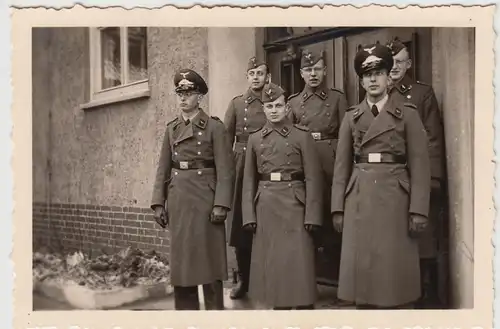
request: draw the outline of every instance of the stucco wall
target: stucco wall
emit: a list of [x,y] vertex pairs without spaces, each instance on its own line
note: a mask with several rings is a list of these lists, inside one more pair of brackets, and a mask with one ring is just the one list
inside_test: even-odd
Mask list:
[[[34,83],[33,129],[34,143],[34,202],[68,203],[145,207],[149,206],[158,153],[163,136],[165,123],[174,116],[175,104],[172,76],[181,67],[189,67],[199,72],[204,78],[208,79],[207,28],[148,28],[148,58],[151,98],[111,105],[84,112],[78,107],[87,101],[88,79],[88,37],[86,28],[58,28],[35,31],[33,49],[35,56],[33,61]],[[47,182],[47,157],[51,158],[51,181]],[[207,106],[209,99],[205,99],[202,105]]]
[[463,28],[432,28],[433,59],[433,85],[443,113],[446,139],[448,182],[449,197],[450,241],[450,272],[452,299],[453,306],[457,308],[474,308],[474,268],[473,257],[474,253],[473,170],[474,82],[475,75],[474,62],[474,30]]

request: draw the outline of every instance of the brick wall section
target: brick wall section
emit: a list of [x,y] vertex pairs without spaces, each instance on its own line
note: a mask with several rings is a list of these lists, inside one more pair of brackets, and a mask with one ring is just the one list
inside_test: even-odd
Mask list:
[[[80,250],[92,256],[103,252],[112,253],[129,246],[148,251],[152,249],[160,253],[164,253],[168,255],[170,242],[169,232],[159,228],[154,220],[152,211],[148,208],[104,206],[73,204],[55,204],[33,203],[33,251],[43,247],[48,247],[57,251],[66,253]],[[232,269],[237,267],[234,252],[231,247],[227,247],[228,268],[229,280],[232,280]]]
[[89,205],[73,204],[53,204],[33,203],[33,250],[43,246],[50,247],[56,250],[65,252],[79,250],[92,254],[104,252],[108,253],[117,251],[128,246],[145,250],[153,250],[163,253],[168,253],[169,243],[169,233],[161,228],[155,223],[151,209],[147,208]]

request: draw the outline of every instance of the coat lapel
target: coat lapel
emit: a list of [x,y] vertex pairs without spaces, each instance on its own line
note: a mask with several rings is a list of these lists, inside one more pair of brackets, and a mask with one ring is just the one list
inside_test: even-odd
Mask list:
[[372,140],[377,137],[386,132],[392,130],[396,127],[395,123],[393,122],[393,118],[389,111],[392,104],[388,101],[385,106],[385,108],[379,113],[377,117],[374,117],[370,110],[368,108],[368,104],[365,99],[363,103],[365,113],[365,117],[372,117],[372,122],[367,131],[362,141],[361,146]]
[[185,140],[190,138],[194,135],[193,130],[193,124],[190,120],[189,124],[185,125],[184,120],[181,115],[179,119],[180,124],[178,125],[174,131],[174,143],[179,143]]

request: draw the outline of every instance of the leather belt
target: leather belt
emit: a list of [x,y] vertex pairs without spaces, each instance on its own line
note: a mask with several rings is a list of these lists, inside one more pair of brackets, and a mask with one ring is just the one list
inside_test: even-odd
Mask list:
[[369,153],[367,156],[355,155],[354,160],[355,163],[387,163],[406,164],[407,160],[405,156],[401,155],[396,155],[385,153]]
[[338,134],[330,134],[318,132],[311,132],[311,134],[314,140],[325,140],[338,139]]
[[284,181],[303,181],[305,178],[304,173],[300,172],[292,173],[285,173],[275,172],[277,173],[264,174],[260,174],[260,181],[271,181],[275,182]]
[[249,136],[247,135],[237,135],[236,138],[236,142],[240,143],[244,143],[248,142]]
[[192,160],[190,161],[172,161],[172,167],[176,169],[183,170],[196,169],[215,168],[215,162],[212,160]]

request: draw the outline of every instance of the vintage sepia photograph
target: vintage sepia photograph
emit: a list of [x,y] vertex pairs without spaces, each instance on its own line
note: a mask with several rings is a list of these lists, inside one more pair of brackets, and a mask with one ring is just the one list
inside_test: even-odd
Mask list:
[[[473,261],[460,269],[453,262],[449,247],[464,238],[464,249],[471,257],[473,250],[472,198],[464,198],[472,183],[475,28],[403,27],[230,27],[224,28],[124,27],[34,28],[32,32],[33,144],[33,243],[34,309],[118,308],[123,309],[272,309],[401,308],[446,309],[456,307],[473,307]],[[54,299],[46,290],[69,289],[64,300]],[[456,225],[462,227],[462,236],[449,235]],[[449,272],[459,274],[459,283]],[[96,300],[87,300],[89,291]]]
[[198,324],[202,328],[283,328],[284,323],[312,329],[322,325],[407,327],[436,324],[465,328],[483,325],[491,315],[493,210],[493,45],[491,8],[358,8],[323,8],[186,9],[135,10],[74,8],[60,11],[19,10],[13,24],[14,85],[24,85],[14,89],[17,158],[12,162],[17,173],[17,215],[14,258],[17,267],[18,309],[31,325],[81,325],[85,328],[174,328]]

